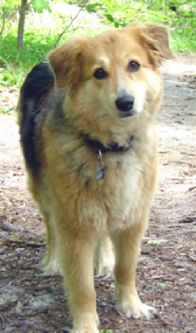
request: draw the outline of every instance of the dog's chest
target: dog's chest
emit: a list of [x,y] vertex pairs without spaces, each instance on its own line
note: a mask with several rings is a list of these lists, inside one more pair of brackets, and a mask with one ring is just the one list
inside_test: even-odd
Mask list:
[[137,207],[140,193],[140,186],[142,175],[142,170],[135,156],[126,154],[123,158],[119,158],[119,155],[105,158],[103,156],[103,161],[104,165],[99,166],[103,168],[104,175],[103,179],[97,180],[96,170],[92,170],[90,182],[88,184],[88,197],[86,201],[86,207],[82,207],[88,211],[92,211],[94,220],[96,224],[104,225],[111,229],[117,229],[125,227],[131,212]]
[[108,210],[108,223],[111,224],[112,222],[112,227],[114,226],[119,227],[119,225],[125,223],[130,215],[130,211],[137,207],[138,203],[138,196],[140,191],[140,187],[141,179],[142,175],[141,168],[136,158],[130,157],[121,162],[116,165],[111,163],[111,164],[108,168],[108,174],[106,168],[106,175],[104,191],[104,196],[105,204]]

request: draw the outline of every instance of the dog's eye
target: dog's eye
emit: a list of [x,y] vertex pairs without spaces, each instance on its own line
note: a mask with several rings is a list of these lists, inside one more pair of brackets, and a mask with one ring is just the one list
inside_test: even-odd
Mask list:
[[140,66],[140,64],[138,62],[134,61],[130,61],[128,68],[130,72],[137,71],[139,70]]
[[103,68],[99,68],[99,69],[95,71],[94,76],[96,79],[101,80],[106,78],[107,77],[107,73],[105,72]]

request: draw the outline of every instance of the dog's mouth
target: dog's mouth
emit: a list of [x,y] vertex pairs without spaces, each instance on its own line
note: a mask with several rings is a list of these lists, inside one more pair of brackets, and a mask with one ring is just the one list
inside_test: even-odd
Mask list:
[[129,111],[119,111],[119,118],[125,118],[133,116],[137,113],[135,110],[131,110]]

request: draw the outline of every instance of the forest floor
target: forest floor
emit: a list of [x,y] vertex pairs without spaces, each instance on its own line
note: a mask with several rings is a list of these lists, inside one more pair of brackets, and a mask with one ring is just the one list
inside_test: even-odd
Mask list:
[[[118,314],[115,308],[114,293],[114,280],[95,278],[95,286],[97,294],[97,308],[100,320],[100,329],[111,329],[117,332],[127,331],[136,332],[196,332],[196,154],[196,58],[185,56],[177,60],[170,61],[163,69],[165,90],[162,106],[157,118],[157,125],[159,160],[159,184],[156,197],[151,210],[149,221],[149,227],[142,242],[141,256],[138,263],[136,280],[139,294],[143,302],[156,307],[157,313],[151,320],[141,319],[128,319]],[[46,251],[44,241],[45,229],[41,218],[26,188],[26,176],[19,144],[19,137],[14,112],[0,116],[0,199],[0,332],[65,332],[70,329],[71,324],[66,297],[63,290],[63,281],[61,276],[50,277],[42,275],[41,261]],[[0,88],[0,103],[6,108],[11,110],[16,104],[19,89]]]

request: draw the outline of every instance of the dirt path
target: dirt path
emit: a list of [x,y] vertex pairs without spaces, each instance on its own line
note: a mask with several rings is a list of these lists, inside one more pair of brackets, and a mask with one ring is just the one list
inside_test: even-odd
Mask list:
[[[101,329],[112,329],[118,332],[122,331],[143,332],[196,332],[196,180],[196,57],[185,57],[179,60],[170,62],[163,68],[165,84],[165,95],[157,122],[157,131],[159,139],[160,181],[156,197],[150,215],[149,227],[142,244],[142,253],[138,263],[137,276],[138,291],[143,301],[156,307],[158,313],[149,321],[143,319],[135,320],[128,320],[116,313],[113,295],[115,282],[111,279],[106,280],[94,279],[97,293],[97,306],[101,324]],[[62,277],[46,277],[41,275],[41,261],[45,252],[45,247],[43,243],[45,229],[37,210],[26,189],[26,178],[18,142],[18,132],[13,113],[0,117],[0,228],[0,332],[65,332],[71,327],[66,298],[63,292]],[[0,103],[4,103],[12,106],[16,103],[17,91],[4,89],[4,98],[0,96]]]

